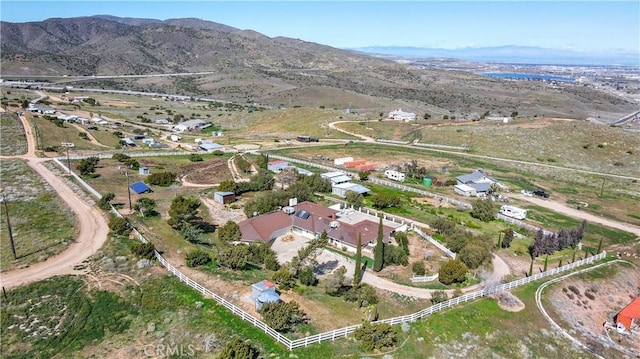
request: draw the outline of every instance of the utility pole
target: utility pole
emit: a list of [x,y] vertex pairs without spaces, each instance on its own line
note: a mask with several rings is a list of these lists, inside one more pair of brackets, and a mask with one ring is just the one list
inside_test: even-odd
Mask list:
[[129,176],[129,171],[127,170],[125,170],[124,173],[127,179],[127,185],[128,197],[129,209],[131,212],[132,208],[131,195],[130,191]]
[[9,216],[8,211],[7,202],[4,193],[2,193],[2,201],[4,205],[4,208],[7,226],[10,245],[14,259],[18,259],[17,258],[14,241],[13,238],[11,225]]
[[68,174],[71,175],[70,156],[69,158],[69,146],[66,146],[67,163],[68,167]]
[[606,178],[604,176],[603,178],[602,184],[601,188],[600,197],[602,197],[605,183]]

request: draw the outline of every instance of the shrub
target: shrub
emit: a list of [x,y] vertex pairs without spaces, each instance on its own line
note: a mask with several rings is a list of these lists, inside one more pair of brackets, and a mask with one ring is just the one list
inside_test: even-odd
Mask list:
[[471,212],[471,216],[480,220],[484,222],[489,222],[495,219],[497,212],[496,208],[494,206],[492,201],[488,200],[484,200],[478,199],[473,202],[473,208]]
[[260,353],[258,349],[249,343],[238,338],[235,338],[230,341],[228,341],[222,349],[217,359],[257,359]]
[[115,194],[113,193],[106,193],[98,200],[97,205],[100,209],[105,210],[107,211],[111,209],[111,201],[115,198]]
[[128,236],[132,229],[128,222],[126,218],[122,217],[115,217],[115,216],[110,219],[109,223],[109,227],[111,231],[118,235]]
[[250,255],[249,247],[245,245],[239,244],[241,245],[226,245],[219,249],[216,255],[216,260],[219,265],[235,270],[241,270],[245,268],[248,262]]
[[186,265],[189,267],[195,267],[207,264],[211,262],[212,260],[209,254],[205,251],[200,249],[196,249],[186,254],[185,259],[186,257]]
[[309,286],[313,286],[317,285],[318,281],[318,280],[314,274],[313,267],[309,266],[306,266],[300,271],[299,276],[300,282],[304,285]]
[[125,154],[121,153],[116,153],[112,155],[112,159],[114,159],[120,162],[124,162],[130,159],[131,157]]
[[431,297],[431,301],[434,305],[445,301],[448,300],[448,294],[444,291],[433,291]]
[[156,172],[158,173],[153,173],[146,177],[145,182],[152,185],[167,186],[168,186],[175,180],[176,176],[174,173],[170,172]]
[[389,348],[394,346],[397,341],[397,334],[391,325],[384,323],[376,324],[372,324],[368,322],[364,322],[362,326],[358,328],[354,331],[354,337],[365,350],[371,351],[376,349]]
[[131,249],[132,253],[138,257],[149,259],[153,259],[155,257],[154,253],[155,247],[152,243],[144,243],[138,242],[133,245]]
[[425,276],[426,273],[424,263],[423,261],[418,261],[420,262],[414,262],[412,266],[413,273],[417,276]]
[[367,284],[362,283],[352,287],[344,294],[344,299],[349,302],[356,302],[359,307],[366,307],[373,304],[377,304],[379,300],[375,289]]
[[189,160],[192,162],[198,162],[203,161],[203,158],[198,154],[192,154],[189,156]]
[[295,276],[291,272],[287,267],[281,267],[276,271],[272,277],[272,280],[277,284],[281,290],[287,290],[294,287],[296,282]]
[[305,320],[305,313],[301,310],[299,306],[295,301],[292,301],[287,303],[283,302],[273,303],[265,303],[260,311],[261,314],[265,323],[275,330],[282,332],[287,332],[293,329],[297,325],[303,323]]

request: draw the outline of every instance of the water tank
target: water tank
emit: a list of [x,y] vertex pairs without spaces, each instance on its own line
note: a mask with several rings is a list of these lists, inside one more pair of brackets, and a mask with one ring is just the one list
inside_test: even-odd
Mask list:
[[294,207],[288,206],[284,207],[281,209],[288,215],[290,215],[294,213],[295,211]]
[[260,310],[265,303],[276,303],[280,301],[279,296],[277,293],[273,292],[264,292],[257,298],[255,302],[256,306],[256,310]]
[[432,179],[430,178],[424,178],[423,181],[423,185],[429,187],[432,185]]

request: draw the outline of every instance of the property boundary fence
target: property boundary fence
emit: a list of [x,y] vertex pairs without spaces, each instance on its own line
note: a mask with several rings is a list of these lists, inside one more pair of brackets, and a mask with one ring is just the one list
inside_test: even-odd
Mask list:
[[413,283],[417,283],[430,282],[436,280],[439,276],[439,274],[437,272],[436,274],[429,276],[412,276],[411,281]]
[[[164,156],[170,156],[189,155],[193,152],[179,151],[152,151],[150,152],[118,152],[126,155],[133,158],[147,157]],[[94,157],[101,159],[107,159],[112,158],[115,153],[98,153],[96,154],[77,154],[69,155],[68,159],[72,160],[84,159]],[[67,159],[65,155],[54,158],[62,161]]]
[[[360,325],[353,325],[293,340],[289,339],[267,325],[263,322],[244,311],[222,297],[186,276],[162,257],[158,251],[153,251],[158,262],[181,281],[205,296],[209,296],[229,310],[235,315],[257,327],[290,350],[301,347],[330,340],[346,337],[354,332]],[[490,287],[471,293],[456,297],[429,307],[412,314],[375,321],[371,323],[385,323],[393,325],[409,322],[413,322],[439,311],[481,297],[512,289],[525,284],[597,261],[605,257],[607,253],[603,251],[597,255],[560,267],[525,278],[504,284]],[[72,172],[73,176],[95,196],[101,199],[101,195]],[[134,227],[133,232],[141,242],[146,243],[149,241]],[[115,208],[110,207],[116,216],[123,217]],[[57,159],[53,160],[64,169],[69,170]]]
[[415,226],[412,228],[414,232],[416,232],[419,236],[428,241],[441,250],[448,256],[454,259],[456,258],[456,253],[453,252],[445,246],[436,240],[432,237],[426,234],[416,227]]
[[541,228],[545,236],[551,235],[555,234],[552,232],[544,229],[530,224],[520,220],[497,213],[496,218],[500,219],[508,223],[513,224],[518,227],[526,229],[530,231],[536,231],[537,233]]
[[421,147],[437,148],[458,150],[469,151],[471,147],[467,146],[458,146],[448,145],[432,144],[426,143],[414,142],[413,145]]

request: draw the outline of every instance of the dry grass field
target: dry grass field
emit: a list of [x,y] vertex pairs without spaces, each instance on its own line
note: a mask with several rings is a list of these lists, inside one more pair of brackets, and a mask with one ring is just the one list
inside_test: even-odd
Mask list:
[[5,209],[4,205],[0,207],[0,215],[2,219],[0,234],[0,270],[4,271],[24,266],[35,262],[39,262],[63,250],[75,237],[73,214],[61,201],[50,186],[33,171],[23,160],[15,159],[1,159],[0,164],[0,182],[7,205],[16,252],[18,259],[14,261],[9,243],[8,228],[5,221]]

